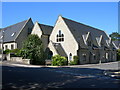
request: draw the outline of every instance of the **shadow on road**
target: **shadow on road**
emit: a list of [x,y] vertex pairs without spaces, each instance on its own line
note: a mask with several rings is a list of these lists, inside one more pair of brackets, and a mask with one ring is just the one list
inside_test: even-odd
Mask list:
[[56,68],[50,67],[33,68],[17,67],[13,67],[3,66],[2,71],[2,81],[3,89],[11,89],[9,88],[16,89],[31,89],[48,88],[117,88],[119,87],[119,83],[118,80],[113,79],[109,77],[104,76],[103,74],[104,70],[89,68],[81,68],[63,67]]

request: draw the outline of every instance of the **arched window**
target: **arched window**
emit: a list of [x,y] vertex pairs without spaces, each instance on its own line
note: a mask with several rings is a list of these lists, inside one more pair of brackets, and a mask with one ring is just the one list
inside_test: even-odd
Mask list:
[[60,29],[56,37],[57,38],[56,41],[59,42],[63,42],[64,40],[64,33],[63,35]]
[[61,30],[59,30],[59,37],[61,37]]
[[60,35],[63,37],[64,37],[64,34]]
[[72,54],[70,52],[69,56],[69,60],[72,60]]

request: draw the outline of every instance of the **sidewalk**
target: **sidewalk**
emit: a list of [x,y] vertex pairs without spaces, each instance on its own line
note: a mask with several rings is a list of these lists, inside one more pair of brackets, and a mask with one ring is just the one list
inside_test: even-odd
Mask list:
[[47,67],[51,67],[56,68],[61,67],[65,67],[78,68],[95,68],[99,69],[110,70],[108,69],[113,70],[119,70],[120,68],[118,64],[120,64],[120,61],[114,62],[105,63],[97,64],[89,64],[81,65],[77,65],[63,66],[54,66],[40,65],[31,65],[18,63],[7,61],[3,61],[2,64],[5,65],[13,66],[24,67],[30,67],[34,68]]

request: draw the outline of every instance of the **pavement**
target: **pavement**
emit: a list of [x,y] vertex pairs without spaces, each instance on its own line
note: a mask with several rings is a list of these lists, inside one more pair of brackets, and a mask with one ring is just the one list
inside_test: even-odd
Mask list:
[[71,67],[80,68],[95,68],[105,70],[120,70],[120,61],[114,62],[103,63],[97,64],[89,64],[81,65],[77,65],[63,66],[54,66],[40,65],[35,65],[23,64],[9,61],[5,61],[1,63],[4,65],[14,66],[23,67],[30,67],[34,68],[35,66],[35,68],[44,67],[69,67],[73,68]]

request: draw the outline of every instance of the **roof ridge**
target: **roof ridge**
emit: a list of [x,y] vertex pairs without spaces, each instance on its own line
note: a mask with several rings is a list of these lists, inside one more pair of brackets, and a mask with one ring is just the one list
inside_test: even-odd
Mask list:
[[4,28],[1,29],[5,29],[13,26],[23,22],[28,20],[24,20],[24,21],[19,22],[12,25],[8,26]]
[[52,27],[54,26],[43,24],[38,23],[39,25],[50,26],[48,27]]
[[88,27],[92,28],[96,30],[104,32],[104,31],[97,28],[92,27],[92,26],[81,23],[67,18],[63,17],[61,18],[66,19],[75,23],[81,24]]

